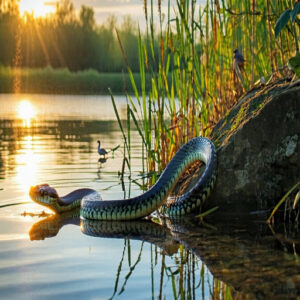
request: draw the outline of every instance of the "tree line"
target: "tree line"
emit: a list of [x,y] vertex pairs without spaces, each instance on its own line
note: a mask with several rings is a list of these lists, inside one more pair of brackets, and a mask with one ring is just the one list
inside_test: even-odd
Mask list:
[[82,5],[80,11],[77,15],[74,6],[70,0],[62,0],[56,4],[56,10],[53,14],[43,17],[36,18],[32,13],[26,13],[21,17],[19,11],[18,0],[4,0],[0,2],[0,65],[15,67],[38,68],[50,66],[54,68],[67,68],[72,71],[77,71],[89,69],[94,69],[100,72],[120,72],[126,69],[126,65],[120,48],[115,29],[117,28],[123,48],[132,71],[135,72],[139,70],[138,47],[138,31],[137,24],[128,16],[124,18],[122,23],[118,28],[116,17],[111,16],[101,25],[96,24],[94,12],[93,8]]

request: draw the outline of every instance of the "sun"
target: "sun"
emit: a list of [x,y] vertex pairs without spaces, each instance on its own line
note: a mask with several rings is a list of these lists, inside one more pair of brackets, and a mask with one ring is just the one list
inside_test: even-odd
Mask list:
[[29,13],[34,15],[34,17],[44,17],[49,14],[54,12],[55,10],[55,6],[56,2],[46,2],[43,0],[20,0],[19,5],[20,15],[23,16],[25,12]]

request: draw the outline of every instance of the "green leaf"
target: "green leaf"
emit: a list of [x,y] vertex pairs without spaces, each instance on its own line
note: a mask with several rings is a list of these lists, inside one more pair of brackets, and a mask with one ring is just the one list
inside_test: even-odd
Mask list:
[[128,69],[129,76],[132,86],[133,89],[136,97],[139,104],[140,106],[140,99],[137,87],[136,86],[135,80],[132,72],[130,68],[128,66],[127,70]]
[[193,69],[193,63],[190,59],[187,64],[187,69],[190,73]]
[[277,37],[284,26],[286,25],[290,18],[291,14],[291,10],[287,10],[283,12],[278,19],[275,26],[275,37]]
[[297,16],[300,12],[300,2],[299,2],[295,4],[294,8],[291,12],[290,15],[292,24],[295,20],[296,20]]
[[108,90],[110,94],[113,106],[114,111],[119,125],[119,127],[122,133],[126,146],[127,150],[129,150],[128,148],[127,141],[123,127],[121,122],[117,108],[112,92],[110,88]]
[[136,106],[135,106],[131,96],[128,94],[127,95],[127,96],[130,102],[130,104],[134,112],[137,112]]
[[141,130],[138,122],[132,110],[129,107],[129,111],[131,116],[138,131],[143,141],[143,142],[147,148],[147,145],[143,134]]
[[113,152],[115,151],[121,146],[119,145],[115,146],[117,147],[111,148],[112,153]]
[[293,57],[289,60],[288,64],[289,68],[293,70],[296,74],[299,79],[300,77],[300,53],[298,52],[295,57]]

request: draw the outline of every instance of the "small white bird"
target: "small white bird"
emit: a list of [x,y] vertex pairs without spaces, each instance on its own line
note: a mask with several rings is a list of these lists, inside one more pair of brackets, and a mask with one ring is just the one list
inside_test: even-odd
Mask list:
[[103,154],[104,158],[105,156],[108,152],[103,148],[100,148],[100,143],[101,145],[100,140],[96,141],[98,142],[98,153],[101,157]]

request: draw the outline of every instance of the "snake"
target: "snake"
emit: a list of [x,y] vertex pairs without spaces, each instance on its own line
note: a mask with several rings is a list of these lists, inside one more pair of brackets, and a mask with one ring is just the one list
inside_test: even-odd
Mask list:
[[[214,144],[208,138],[202,137],[195,137],[180,147],[161,174],[155,184],[146,192],[138,196],[122,200],[103,200],[98,192],[93,189],[85,188],[78,189],[64,196],[60,197],[56,189],[46,184],[37,185],[30,188],[29,195],[33,201],[49,208],[56,213],[61,213],[80,208],[80,216],[86,219],[112,221],[125,221],[143,218],[158,210],[162,214],[172,218],[182,217],[188,214],[199,212],[204,202],[209,196],[214,186],[216,180],[217,160],[216,150]],[[168,198],[180,178],[189,167],[198,161],[202,161],[205,165],[203,173],[186,193],[176,197]]]

